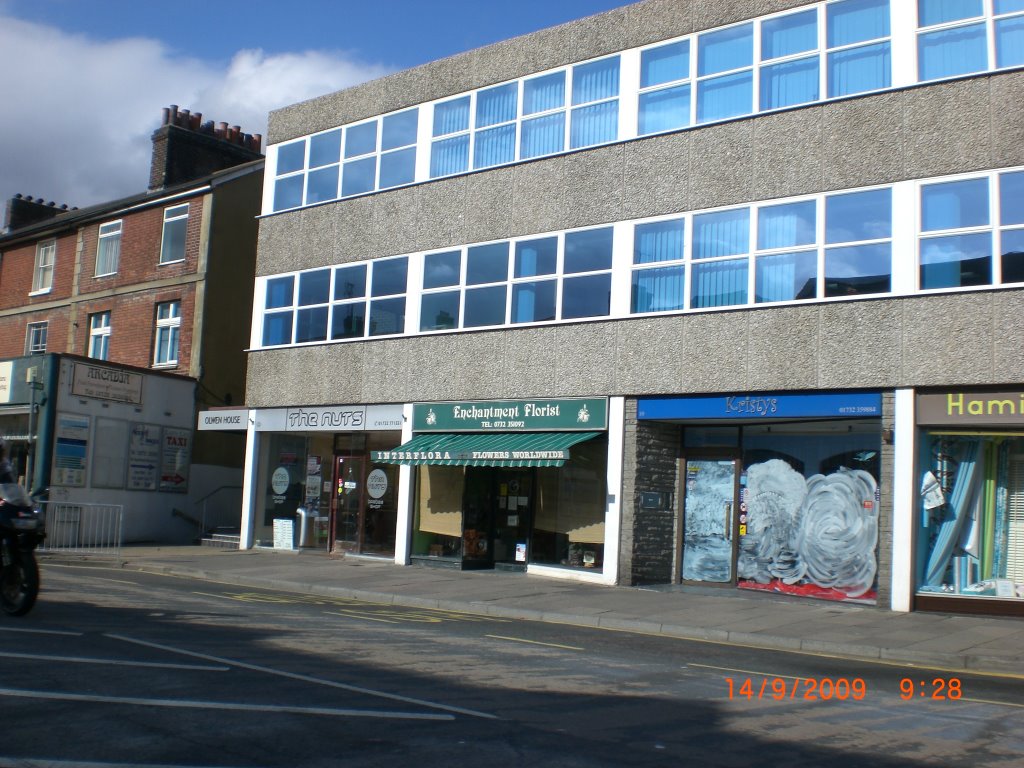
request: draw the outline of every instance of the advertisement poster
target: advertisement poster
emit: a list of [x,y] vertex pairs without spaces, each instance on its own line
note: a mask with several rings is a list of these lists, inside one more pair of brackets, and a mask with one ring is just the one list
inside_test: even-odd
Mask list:
[[191,436],[191,431],[178,429],[164,428],[163,433],[160,491],[183,492],[187,491],[189,471]]
[[53,481],[55,485],[78,487],[84,487],[86,475],[86,461],[90,421],[89,417],[70,414],[58,414],[56,431]]
[[137,423],[132,425],[129,443],[129,465],[127,486],[129,490],[155,490],[157,486],[157,473],[161,456],[160,427],[153,425]]

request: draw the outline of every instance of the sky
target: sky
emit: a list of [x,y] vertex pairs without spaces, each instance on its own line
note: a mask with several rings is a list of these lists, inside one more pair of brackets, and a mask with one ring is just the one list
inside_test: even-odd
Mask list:
[[464,51],[629,4],[630,0],[293,0],[287,3],[183,0],[0,0],[0,72],[5,73],[0,99],[0,206],[17,193],[78,208],[142,192],[148,184],[152,132],[159,127],[162,109],[172,104],[204,115],[203,119],[241,126],[243,132],[266,135],[267,115],[271,110]]

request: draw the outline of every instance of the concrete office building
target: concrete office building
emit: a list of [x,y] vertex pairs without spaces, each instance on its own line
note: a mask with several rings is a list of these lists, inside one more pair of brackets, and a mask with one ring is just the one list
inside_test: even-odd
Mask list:
[[338,551],[385,554],[400,563],[509,568],[611,584],[702,584],[865,603],[892,610],[931,609],[1020,613],[1024,602],[1024,303],[1024,3],[1014,0],[947,3],[936,0],[645,0],[610,12],[445,59],[271,114],[247,383],[248,463],[242,546],[269,539],[272,521],[308,504],[327,522],[320,544]]

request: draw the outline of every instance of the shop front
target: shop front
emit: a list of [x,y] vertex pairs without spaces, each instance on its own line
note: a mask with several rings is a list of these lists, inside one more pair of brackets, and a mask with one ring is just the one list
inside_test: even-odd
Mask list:
[[1024,389],[994,390],[957,389],[916,393],[915,409],[917,430],[917,510],[915,560],[915,609],[969,613],[988,613],[1024,616]]
[[411,562],[465,569],[489,568],[519,570],[543,566],[602,573],[606,547],[606,516],[609,505],[608,456],[608,400],[601,398],[584,399],[423,403],[413,405],[413,438],[393,449],[371,452],[374,463],[414,466]]
[[843,601],[874,603],[877,597],[882,429],[882,397],[879,393],[848,392],[800,394],[735,394],[720,396],[641,398],[638,402],[638,419],[678,424],[679,444],[674,581],[690,584],[713,585]]
[[395,557],[399,511],[397,466],[372,462],[371,452],[401,442],[402,405],[357,405],[253,410],[259,449],[258,475],[254,514],[250,515],[252,540],[258,546],[317,548],[325,551],[368,554]]

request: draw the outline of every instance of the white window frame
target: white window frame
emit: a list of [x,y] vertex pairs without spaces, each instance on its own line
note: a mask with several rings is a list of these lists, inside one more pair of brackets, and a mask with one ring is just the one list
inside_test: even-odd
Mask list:
[[173,300],[165,302],[161,302],[156,305],[156,320],[155,327],[153,367],[173,367],[178,365],[180,350],[181,300]]
[[48,322],[45,321],[41,322],[35,322],[27,324],[26,333],[26,340],[25,351],[26,355],[44,354],[47,350]]
[[[185,255],[187,248],[187,221],[189,214],[190,203],[185,203],[164,209],[163,216],[163,222],[159,262],[160,265],[179,263],[185,260]],[[173,258],[165,258],[165,251],[167,244],[168,227],[184,219],[186,221],[186,236],[183,240],[181,255]]]
[[56,239],[51,239],[37,243],[31,291],[31,295],[51,292],[56,259]]
[[[119,262],[123,224],[122,220],[104,223],[99,226],[94,277],[99,277],[116,274],[119,268]],[[101,270],[101,257],[104,263]]]
[[89,342],[88,357],[100,360],[109,360],[109,341],[111,334],[111,310],[100,311],[89,316]]

